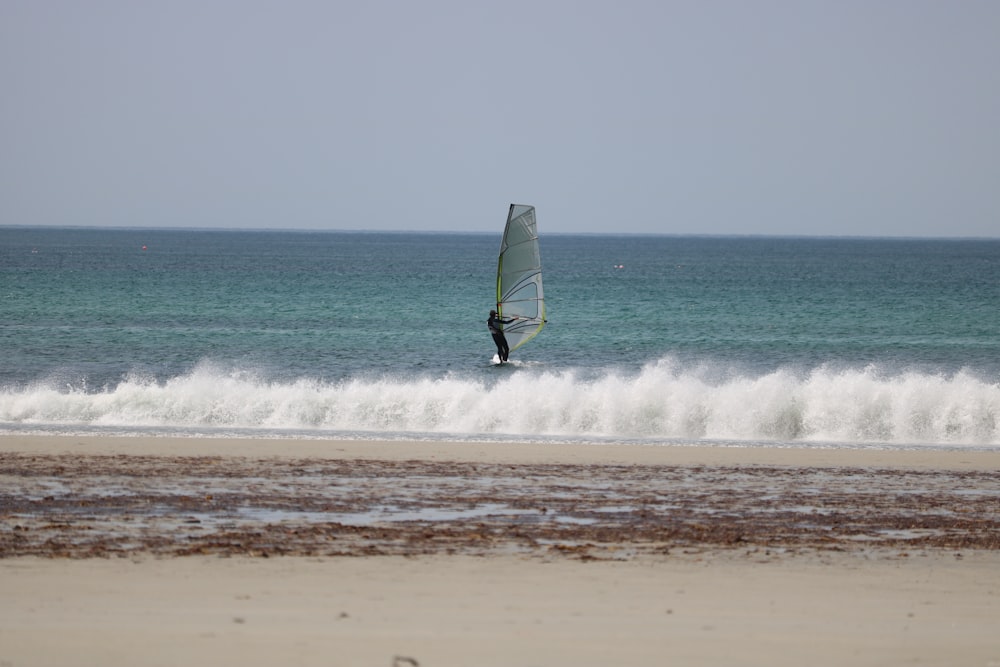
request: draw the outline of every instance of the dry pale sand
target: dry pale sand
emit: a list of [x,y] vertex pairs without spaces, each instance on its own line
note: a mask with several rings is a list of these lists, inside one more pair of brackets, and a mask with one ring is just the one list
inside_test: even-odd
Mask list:
[[167,438],[48,438],[9,436],[0,441],[0,666],[177,664],[438,666],[583,665],[1000,665],[1000,456],[994,451],[782,449],[230,440]]
[[197,557],[160,559],[55,561],[32,558],[0,561],[0,663],[14,667],[33,665],[392,665],[396,657],[411,658],[423,667],[541,665],[977,665],[1000,665],[1000,560],[995,552],[956,558],[950,553],[909,559],[869,560],[840,555],[831,558],[761,562],[723,557],[699,560],[662,558],[620,562],[543,561],[511,556],[485,558],[464,556],[269,559]]

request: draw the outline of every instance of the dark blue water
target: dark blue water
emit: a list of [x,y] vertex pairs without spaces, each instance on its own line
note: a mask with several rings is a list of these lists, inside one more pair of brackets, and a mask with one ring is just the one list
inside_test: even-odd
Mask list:
[[716,439],[759,442],[929,443],[1000,444],[1000,241],[592,236],[546,235],[539,219],[549,325],[501,370],[489,364],[494,349],[484,323],[493,298],[499,234],[398,234],[0,228],[0,424],[9,429],[241,429],[251,434],[288,430],[321,433],[499,435],[518,438]]

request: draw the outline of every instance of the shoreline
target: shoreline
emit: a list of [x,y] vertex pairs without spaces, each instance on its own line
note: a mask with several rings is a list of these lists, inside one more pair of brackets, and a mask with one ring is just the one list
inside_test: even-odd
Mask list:
[[157,555],[278,555],[339,556],[452,554],[483,555],[509,553],[594,559],[619,559],[689,549],[856,551],[943,549],[1000,549],[1000,518],[994,510],[1000,487],[1000,453],[984,452],[784,449],[396,442],[244,440],[173,438],[42,438],[0,438],[0,556],[47,555],[81,558],[149,553]]
[[922,662],[973,667],[1000,663],[1000,584],[999,454],[989,452],[740,448],[151,438],[0,436],[0,665],[66,664],[116,666],[180,664],[436,667],[574,664],[585,667],[613,664],[878,665]]
[[712,445],[694,442],[681,444],[536,443],[435,440],[363,440],[174,436],[37,435],[0,434],[0,453],[119,455],[302,457],[336,459],[399,460],[414,459],[506,463],[565,463],[713,465],[877,466],[961,470],[978,470],[1000,466],[1000,448],[927,447],[887,448],[839,447],[807,444],[781,447]]

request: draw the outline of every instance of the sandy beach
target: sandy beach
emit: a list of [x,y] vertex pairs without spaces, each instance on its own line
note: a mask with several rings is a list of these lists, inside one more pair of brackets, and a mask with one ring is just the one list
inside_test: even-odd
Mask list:
[[593,445],[5,436],[0,440],[0,666],[55,665],[291,664],[296,665],[514,665],[703,664],[707,665],[898,664],[1000,665],[1000,455],[995,451],[924,449],[890,450]]

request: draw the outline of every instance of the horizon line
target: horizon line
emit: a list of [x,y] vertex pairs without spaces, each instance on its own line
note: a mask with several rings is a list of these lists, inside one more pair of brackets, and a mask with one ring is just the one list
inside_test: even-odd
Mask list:
[[[75,230],[155,232],[208,232],[334,234],[339,233],[367,234],[496,235],[501,231],[465,230],[429,230],[320,228],[223,227],[177,226],[143,226],[47,224],[0,224],[0,229]],[[763,233],[651,232],[542,231],[538,236],[648,237],[679,238],[752,238],[875,240],[946,240],[995,241],[1000,240],[1000,236],[979,236],[887,235]]]

